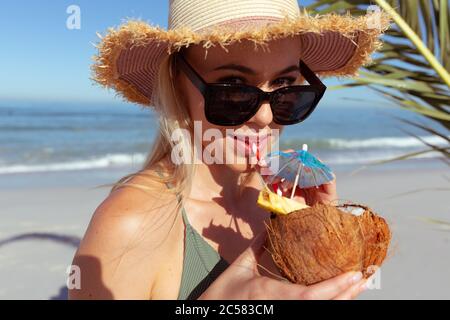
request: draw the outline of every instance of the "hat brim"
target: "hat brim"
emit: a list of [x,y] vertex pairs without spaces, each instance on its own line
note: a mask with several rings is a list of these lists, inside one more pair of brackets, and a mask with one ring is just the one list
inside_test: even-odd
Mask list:
[[[300,36],[302,46],[301,59],[316,73],[322,77],[336,76],[341,77],[352,77],[357,75],[359,68],[371,62],[371,54],[381,47],[380,37],[390,25],[390,18],[385,12],[377,13],[375,22],[373,14],[356,17],[345,15],[330,14],[319,16],[302,15],[295,20],[287,18],[252,30],[243,29],[233,32],[227,26],[217,26],[204,32],[195,32],[187,28],[172,30],[166,30],[139,20],[129,20],[116,29],[110,28],[98,44],[98,55],[94,56],[95,62],[92,66],[92,79],[103,86],[114,90],[127,101],[151,107],[153,90],[161,59],[165,56],[193,44],[202,44],[204,48],[219,45],[225,48],[232,43],[246,39],[253,41],[257,45],[263,45],[272,40],[295,36]],[[240,24],[233,23],[234,28]],[[254,21],[250,24],[255,25]]]

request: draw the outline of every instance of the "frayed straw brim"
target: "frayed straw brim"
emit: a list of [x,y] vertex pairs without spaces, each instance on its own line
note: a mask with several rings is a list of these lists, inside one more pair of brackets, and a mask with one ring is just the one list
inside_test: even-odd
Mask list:
[[93,80],[105,87],[113,89],[127,101],[147,106],[152,106],[153,88],[157,75],[159,65],[163,57],[190,45],[202,44],[205,49],[218,45],[225,47],[235,42],[247,39],[252,41],[257,45],[265,45],[268,41],[293,36],[300,36],[302,41],[302,59],[314,72],[323,77],[333,76],[344,77],[355,77],[359,68],[371,62],[371,54],[381,47],[380,37],[389,27],[390,19],[386,13],[382,12],[378,14],[375,28],[372,15],[360,16],[330,14],[319,16],[302,15],[295,20],[286,18],[278,22],[269,24],[258,29],[231,32],[225,26],[217,26],[201,33],[185,28],[173,30],[167,30],[136,20],[130,20],[116,29],[110,28],[104,37],[100,36],[101,40],[97,46],[99,54],[93,57],[95,62],[92,66]]

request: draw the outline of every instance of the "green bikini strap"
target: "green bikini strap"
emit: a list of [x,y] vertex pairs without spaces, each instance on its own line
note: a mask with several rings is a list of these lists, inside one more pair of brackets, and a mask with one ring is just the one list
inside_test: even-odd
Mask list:
[[[181,209],[183,217],[186,219],[186,213],[184,207],[183,205],[182,207],[182,198],[180,194],[178,193],[177,192],[176,196],[178,204],[181,206]],[[173,186],[169,183],[171,182],[165,182],[166,187],[170,190],[171,189],[173,189]],[[162,178],[164,178],[163,174],[158,170],[155,170],[156,173]]]

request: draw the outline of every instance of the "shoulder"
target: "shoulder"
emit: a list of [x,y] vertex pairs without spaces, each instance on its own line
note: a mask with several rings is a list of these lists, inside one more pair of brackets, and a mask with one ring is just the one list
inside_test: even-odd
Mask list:
[[130,186],[120,188],[112,192],[95,210],[85,234],[75,255],[73,263],[79,267],[81,278],[81,289],[72,289],[69,293],[70,299],[149,299],[153,285],[158,277],[159,269],[163,261],[177,244],[179,234],[174,226],[179,222],[178,208],[176,196],[168,190],[163,183],[143,177],[135,176],[128,183],[146,187],[144,189]]

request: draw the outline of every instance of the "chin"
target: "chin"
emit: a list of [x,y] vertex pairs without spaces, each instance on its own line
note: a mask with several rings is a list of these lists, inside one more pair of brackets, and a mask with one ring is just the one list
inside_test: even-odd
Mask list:
[[236,173],[250,173],[255,170],[255,166],[248,163],[242,164],[235,163],[233,164],[225,164],[229,170],[230,170]]

